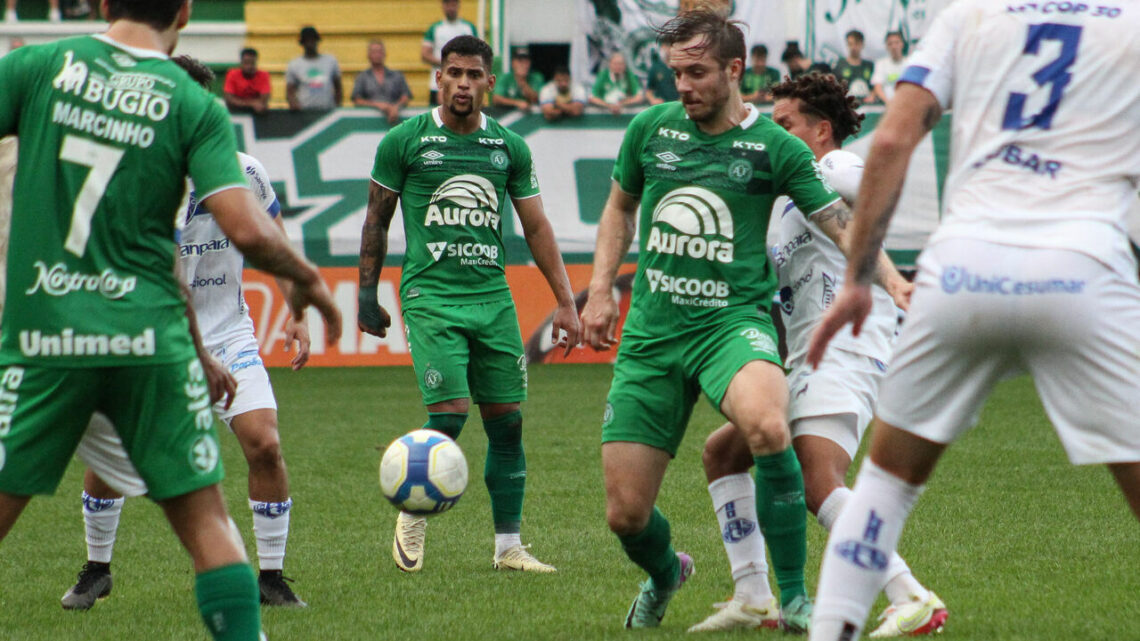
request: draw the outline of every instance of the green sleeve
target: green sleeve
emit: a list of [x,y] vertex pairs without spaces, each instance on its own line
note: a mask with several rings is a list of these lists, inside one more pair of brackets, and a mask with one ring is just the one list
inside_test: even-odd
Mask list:
[[513,74],[508,72],[501,77],[497,82],[493,91],[493,95],[500,96],[509,96],[510,90],[514,85]]
[[432,43],[434,47],[435,37],[435,30],[439,23],[437,22],[430,25],[424,34],[424,41]]
[[30,67],[27,60],[32,52],[31,48],[26,47],[14,51],[0,58],[0,91],[0,136],[16,133],[16,129],[19,119],[22,101],[26,85],[26,73],[21,73]]
[[509,132],[506,137],[510,159],[510,172],[507,185],[507,192],[513,198],[528,198],[541,194],[533,162],[531,151],[523,139],[517,135]]
[[640,157],[645,145],[645,132],[652,129],[649,122],[651,117],[646,115],[654,113],[655,109],[651,108],[641,112],[632,121],[626,131],[616,160],[612,178],[624,192],[640,198],[644,185],[644,172]]
[[402,191],[406,175],[403,157],[407,128],[406,124],[401,124],[389,131],[383,138],[377,149],[374,165],[371,175],[372,180],[389,189],[398,193]]
[[639,81],[632,73],[626,72],[626,82],[625,93],[627,97],[635,96],[642,89]]
[[597,76],[591,91],[592,95],[600,99],[605,99],[605,78],[607,77],[608,71],[603,69]]
[[187,159],[187,170],[200,200],[229,187],[248,187],[248,183],[237,159],[237,150],[231,121],[227,112],[213,96],[201,91],[199,99],[204,108],[191,110],[202,115],[190,141]]
[[541,73],[532,70],[528,77],[528,84],[530,84],[531,88],[537,91],[541,90],[545,83],[545,80]]
[[772,86],[780,82],[780,75],[778,70],[769,66],[767,69],[767,74],[768,82],[766,86]]
[[777,192],[788,195],[800,211],[808,218],[841,198],[823,178],[822,172],[811,151],[803,141],[790,134],[782,131],[783,138],[773,155]]

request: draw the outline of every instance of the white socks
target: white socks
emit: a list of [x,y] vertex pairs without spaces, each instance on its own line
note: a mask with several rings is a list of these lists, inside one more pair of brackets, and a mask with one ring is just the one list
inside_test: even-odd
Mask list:
[[249,506],[253,513],[253,529],[255,536],[260,570],[282,570],[289,528],[290,514],[293,503],[291,497],[282,502],[265,502],[249,499]]
[[505,552],[509,549],[515,546],[521,545],[521,537],[520,533],[495,533],[495,558],[497,559]]
[[891,557],[895,551],[907,518],[923,488],[909,484],[886,472],[867,459],[859,475],[854,489],[833,525],[824,556],[811,629],[811,641],[855,640],[875,598],[887,579]]
[[763,535],[758,524],[755,484],[751,474],[741,473],[719,478],[708,486],[720,528],[721,536],[730,564],[735,585],[734,599],[756,606],[766,605],[774,596],[768,582],[768,569]]
[[88,561],[109,564],[111,560],[124,498],[112,499],[103,499],[92,497],[84,491],[82,495],[82,509],[85,525],[86,540],[88,551]]

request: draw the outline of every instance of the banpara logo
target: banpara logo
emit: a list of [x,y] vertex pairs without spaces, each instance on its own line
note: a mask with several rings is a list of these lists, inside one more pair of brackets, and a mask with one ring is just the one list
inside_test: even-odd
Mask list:
[[660,199],[652,214],[652,223],[647,244],[647,251],[724,263],[732,263],[734,251],[734,224],[728,204],[715,193],[702,187],[688,186],[673,190]]

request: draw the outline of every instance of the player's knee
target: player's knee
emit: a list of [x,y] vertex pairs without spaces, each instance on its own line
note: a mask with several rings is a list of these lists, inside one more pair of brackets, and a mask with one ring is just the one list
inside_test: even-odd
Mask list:
[[609,529],[618,536],[630,536],[642,532],[647,526],[650,515],[648,511],[638,510],[628,504],[611,502],[607,506],[606,516]]
[[786,420],[779,416],[768,414],[763,414],[749,417],[737,422],[737,427],[744,432],[750,450],[753,455],[771,454],[780,452],[790,447],[790,436]]
[[751,454],[735,430],[727,430],[722,428],[713,432],[706,441],[702,454],[702,462],[708,482],[734,474],[746,472],[752,463]]
[[245,449],[247,461],[250,467],[258,469],[276,468],[284,465],[279,436],[274,429],[252,440]]

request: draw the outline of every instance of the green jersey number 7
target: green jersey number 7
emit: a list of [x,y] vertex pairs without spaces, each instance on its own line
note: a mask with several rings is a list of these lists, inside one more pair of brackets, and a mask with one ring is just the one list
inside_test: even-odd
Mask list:
[[66,250],[81,258],[84,254],[91,229],[91,221],[109,183],[124,155],[124,150],[91,141],[87,139],[68,134],[64,138],[59,156],[61,160],[88,167],[90,171],[75,200],[70,228],[64,244]]

